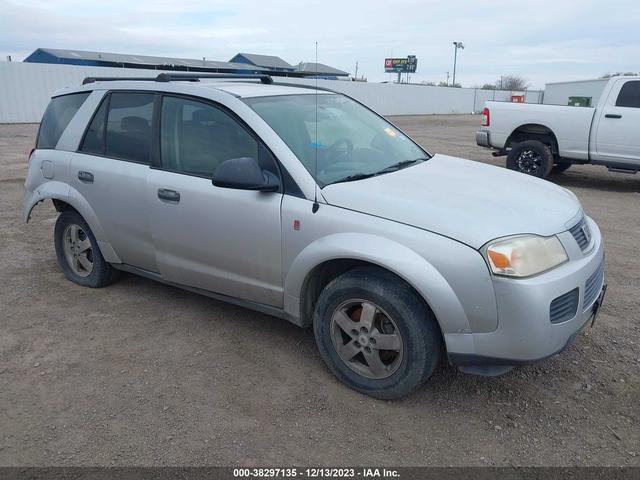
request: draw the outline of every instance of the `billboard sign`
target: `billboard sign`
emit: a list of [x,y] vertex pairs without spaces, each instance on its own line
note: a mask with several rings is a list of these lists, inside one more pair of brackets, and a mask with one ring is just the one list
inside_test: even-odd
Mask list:
[[417,64],[417,59],[415,55],[411,55],[405,58],[385,58],[385,73],[412,73],[416,72]]

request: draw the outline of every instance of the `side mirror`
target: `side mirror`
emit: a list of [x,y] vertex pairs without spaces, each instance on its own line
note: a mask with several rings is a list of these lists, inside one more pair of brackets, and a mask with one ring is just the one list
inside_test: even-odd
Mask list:
[[217,187],[270,192],[278,191],[280,185],[277,176],[272,173],[261,168],[256,159],[248,157],[241,157],[227,160],[220,164],[215,170],[212,177],[212,183]]

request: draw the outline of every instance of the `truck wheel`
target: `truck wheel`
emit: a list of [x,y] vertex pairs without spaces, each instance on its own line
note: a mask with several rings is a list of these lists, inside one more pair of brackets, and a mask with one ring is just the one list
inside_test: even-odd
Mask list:
[[560,174],[569,169],[572,165],[573,164],[569,163],[562,162],[555,164],[552,168],[551,173],[554,174]]
[[115,281],[121,273],[105,261],[100,251],[95,238],[88,225],[80,215],[73,211],[64,211],[59,216],[55,224],[54,239],[56,253],[59,264],[66,278],[73,282],[86,287],[97,288],[105,286]]
[[511,150],[507,157],[507,168],[513,170],[540,178],[546,178],[549,174],[553,166],[554,160],[552,152],[548,146],[536,140],[527,140],[516,144]]
[[321,355],[328,367],[337,378],[359,392],[381,399],[395,399],[408,394],[426,381],[431,375],[441,356],[442,341],[440,331],[435,318],[423,300],[408,286],[391,273],[371,267],[353,269],[331,281],[322,292],[315,308],[313,324],[316,341]]

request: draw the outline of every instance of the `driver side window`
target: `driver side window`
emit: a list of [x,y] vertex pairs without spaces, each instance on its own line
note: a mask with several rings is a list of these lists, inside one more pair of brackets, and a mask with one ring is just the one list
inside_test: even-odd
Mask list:
[[226,160],[243,157],[259,158],[259,144],[235,119],[221,109],[206,103],[178,97],[164,96],[162,103],[160,126],[160,144],[162,169],[210,178],[217,167]]

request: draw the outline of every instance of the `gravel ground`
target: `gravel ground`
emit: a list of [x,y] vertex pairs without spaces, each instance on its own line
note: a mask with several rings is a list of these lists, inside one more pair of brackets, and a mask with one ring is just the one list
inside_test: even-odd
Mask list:
[[[601,227],[607,247],[608,298],[594,330],[588,329],[566,351],[541,363],[517,369],[499,378],[467,376],[450,367],[441,367],[426,386],[404,400],[388,402],[371,399],[342,386],[325,368],[315,348],[312,332],[273,318],[130,275],[111,287],[92,291],[66,281],[55,260],[52,237],[56,214],[50,203],[37,208],[29,226],[18,219],[28,152],[33,143],[37,125],[0,125],[0,465],[263,465],[267,464],[364,465],[522,465],[526,466],[603,465],[640,465],[639,401],[640,385],[640,259],[637,242],[640,237],[640,177],[608,173],[603,167],[579,166],[550,179],[574,191]],[[392,120],[432,151],[503,165],[504,159],[496,159],[473,143],[478,117],[464,116],[396,117]]]

